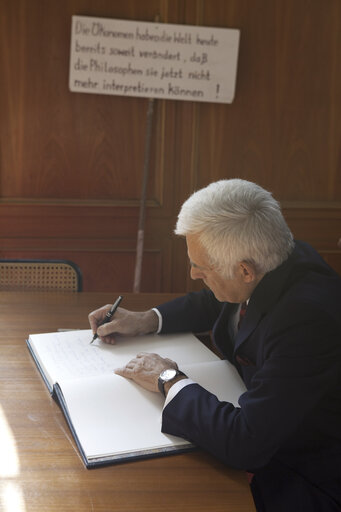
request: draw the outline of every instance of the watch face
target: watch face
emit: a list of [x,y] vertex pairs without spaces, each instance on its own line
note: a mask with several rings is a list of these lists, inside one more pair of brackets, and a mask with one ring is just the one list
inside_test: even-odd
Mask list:
[[177,374],[177,370],[173,369],[167,369],[163,371],[160,376],[163,381],[166,382],[167,382],[173,379]]

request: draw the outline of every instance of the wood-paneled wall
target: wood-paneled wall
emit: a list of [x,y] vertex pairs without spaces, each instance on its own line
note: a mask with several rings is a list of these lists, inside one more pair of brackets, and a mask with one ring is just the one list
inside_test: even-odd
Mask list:
[[309,242],[319,250],[331,265],[341,272],[341,252],[336,245],[341,232],[341,2],[337,0],[126,0],[1,0],[0,9],[0,257],[61,258],[74,260],[83,270],[84,290],[132,290],[135,260],[136,238],[145,146],[147,99],[72,93],[68,89],[68,80],[71,16],[75,14],[152,22],[158,14],[161,22],[235,28],[241,29],[236,95],[233,104],[213,104],[182,101],[155,100],[142,284],[141,290],[182,292],[197,287],[190,281],[184,242],[172,234],[180,205],[192,191],[220,178],[239,177],[255,181],[272,191],[283,206],[285,215],[295,236]]

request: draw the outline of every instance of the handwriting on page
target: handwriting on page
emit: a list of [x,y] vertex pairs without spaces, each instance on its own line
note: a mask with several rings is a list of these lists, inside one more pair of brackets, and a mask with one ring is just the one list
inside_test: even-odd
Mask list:
[[192,363],[215,359],[217,357],[191,334],[185,334],[175,337],[171,335],[152,335],[118,338],[116,345],[109,345],[97,340],[91,345],[92,334],[91,330],[72,331],[33,335],[29,336],[34,346],[35,352],[39,354],[40,361],[43,361],[45,369],[55,383],[57,379],[67,379],[87,377],[112,373],[114,369],[125,365],[139,352],[155,352],[155,344],[157,344],[157,352],[163,357],[167,357],[176,361],[180,364]]
[[[76,372],[78,376],[101,373],[112,371],[112,367],[108,363],[102,356],[101,351],[97,349],[97,350],[84,344],[84,340],[80,338],[81,339],[73,339],[71,343],[67,344],[61,340],[57,339],[55,341],[55,345],[53,355],[55,364],[62,363],[65,372],[66,368],[72,377]],[[80,354],[82,354],[82,358],[80,360]],[[68,358],[64,358],[66,354]]]
[[88,376],[92,376],[112,372],[114,368],[120,364],[111,347],[90,345],[91,337],[91,331],[72,331],[74,332],[55,333],[38,337],[34,344],[39,344],[39,348],[40,356],[51,375],[57,375],[63,378],[70,378]]

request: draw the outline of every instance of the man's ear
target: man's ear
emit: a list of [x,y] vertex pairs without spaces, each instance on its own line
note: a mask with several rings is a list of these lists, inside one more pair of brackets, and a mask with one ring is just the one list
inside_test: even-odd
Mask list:
[[245,283],[250,283],[256,280],[257,275],[254,266],[250,263],[243,261],[239,263],[239,268],[242,278]]

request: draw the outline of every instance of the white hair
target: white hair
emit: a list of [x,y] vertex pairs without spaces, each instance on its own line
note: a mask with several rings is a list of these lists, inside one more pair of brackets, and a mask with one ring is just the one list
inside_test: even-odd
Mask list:
[[207,254],[211,265],[225,277],[229,279],[233,277],[236,264],[242,261],[252,264],[257,273],[266,273],[274,269],[287,259],[294,246],[293,236],[283,217],[279,203],[272,197],[271,193],[254,183],[239,179],[230,179],[215,182],[202,189],[195,192],[187,199],[181,208],[178,218],[175,233],[184,236],[192,234],[198,234],[200,242]]

